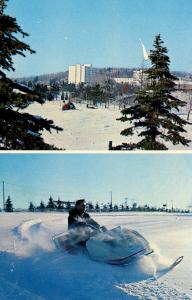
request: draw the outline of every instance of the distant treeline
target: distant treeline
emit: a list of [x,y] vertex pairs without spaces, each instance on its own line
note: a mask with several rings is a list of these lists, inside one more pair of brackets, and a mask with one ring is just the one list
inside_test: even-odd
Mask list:
[[[67,82],[68,78],[68,72],[67,70],[63,72],[60,72],[50,73],[39,75],[37,75],[25,77],[15,78],[18,82],[27,82],[31,81],[35,83],[41,83],[48,84],[52,81],[59,83],[59,82],[63,81]],[[105,73],[107,77],[111,78],[118,77],[130,77],[133,75],[133,71],[139,69],[137,68],[130,68],[126,67],[122,68],[116,68],[111,67],[107,68],[96,68],[102,71],[101,72]],[[177,77],[185,77],[192,78],[192,74],[191,72],[177,71],[172,71],[172,74],[176,76]]]
[[[119,205],[110,203],[106,204],[102,204],[96,203],[95,205],[88,201],[87,206],[87,210],[90,212],[145,212],[156,212],[179,213],[188,213],[192,212],[188,209],[168,208],[166,203],[161,207],[156,207],[147,205],[147,204],[142,206],[137,204],[136,202],[129,206],[129,205],[125,204],[121,204]],[[65,201],[61,201],[59,197],[58,200],[52,200],[54,199],[50,196],[46,205],[42,200],[39,205],[33,205],[35,204],[31,201],[27,210],[31,212],[67,212],[72,208],[74,207],[75,203],[76,202]],[[10,196],[8,196],[8,197],[5,204],[4,211],[9,212],[18,211],[18,209],[14,209],[12,201]],[[24,210],[26,211],[26,209],[23,209]]]

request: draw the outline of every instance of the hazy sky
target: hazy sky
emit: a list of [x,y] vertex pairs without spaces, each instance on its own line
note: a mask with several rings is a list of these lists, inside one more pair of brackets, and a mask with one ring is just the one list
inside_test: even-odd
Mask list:
[[191,39],[192,29],[192,24],[191,20],[192,12],[192,0],[186,0],[96,0],[56,0],[52,1],[46,0],[9,0],[8,4],[7,13],[16,17],[18,22],[26,32],[30,33],[30,37],[25,39],[37,53],[33,55],[28,54],[26,58],[17,58],[15,66],[16,68],[15,76],[33,75],[51,72],[65,71],[69,65],[77,63],[91,63],[97,67],[104,67],[108,66],[121,67],[140,67],[142,62],[142,54],[139,39],[142,39],[147,49],[151,49],[155,35],[161,33],[163,39],[168,49],[171,60],[171,69],[180,70],[192,71],[192,43]]
[[[5,196],[10,195],[13,201],[15,207],[28,207],[29,202],[32,201],[38,205],[42,199],[46,204],[50,195],[56,200],[60,197],[64,201],[73,201],[83,197],[88,201],[103,203],[107,203],[110,199],[110,191],[113,191],[113,201],[118,204],[122,203],[127,196],[129,206],[134,202],[142,205],[147,204],[155,206],[161,206],[167,202],[169,208],[173,200],[174,207],[180,207],[184,208],[192,203],[192,190],[191,186],[192,174],[192,154],[28,154],[0,154],[0,182],[5,181]],[[0,207],[2,207],[2,188],[0,188]]]

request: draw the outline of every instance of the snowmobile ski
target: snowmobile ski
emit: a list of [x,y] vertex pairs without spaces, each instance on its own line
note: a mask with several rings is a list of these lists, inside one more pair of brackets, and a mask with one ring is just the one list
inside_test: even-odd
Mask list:
[[180,264],[184,257],[185,256],[181,256],[179,257],[170,265],[169,269],[171,270],[177,266],[179,264]]
[[155,279],[157,279],[163,276],[171,271],[178,265],[181,263],[184,257],[185,256],[181,256],[179,257],[171,264],[169,264],[171,265],[167,267],[162,270],[158,271],[157,272],[155,276]]

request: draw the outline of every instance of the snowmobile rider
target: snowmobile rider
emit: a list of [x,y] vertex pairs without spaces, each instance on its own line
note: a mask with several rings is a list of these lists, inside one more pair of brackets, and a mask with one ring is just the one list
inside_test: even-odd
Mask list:
[[68,224],[68,228],[69,230],[74,229],[86,229],[92,226],[92,228],[96,229],[96,230],[101,228],[99,224],[91,218],[89,214],[86,211],[86,204],[85,199],[80,199],[78,200],[77,200],[74,208],[70,210],[69,209]]
[[104,231],[108,230],[103,226],[100,226],[97,222],[92,219],[86,211],[86,204],[85,199],[80,199],[78,200],[77,200],[74,208],[69,211],[68,222],[68,229],[70,233],[71,239],[73,239],[76,243],[80,245],[85,246],[86,242],[91,236],[95,235],[99,231]]

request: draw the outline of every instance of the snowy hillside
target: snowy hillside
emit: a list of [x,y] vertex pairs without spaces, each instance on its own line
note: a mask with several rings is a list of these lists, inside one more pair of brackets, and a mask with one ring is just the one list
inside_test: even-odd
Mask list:
[[[44,131],[43,136],[46,142],[57,147],[68,150],[100,150],[104,151],[108,150],[109,141],[113,141],[113,145],[119,145],[128,141],[134,142],[138,140],[136,135],[128,139],[125,137],[120,135],[120,132],[128,126],[128,122],[116,121],[117,118],[121,117],[120,110],[116,107],[112,106],[108,109],[103,108],[93,109],[88,109],[85,104],[80,105],[76,104],[77,110],[62,111],[62,101],[53,101],[51,102],[47,102],[43,105],[37,104],[37,103],[30,105],[26,111],[35,115],[40,115],[46,118],[53,120],[55,124],[63,128],[64,130],[58,134],[55,131],[51,134]],[[189,147],[183,147],[182,145],[174,146],[171,144],[167,144],[168,148],[172,150],[188,150],[192,149],[192,141]],[[192,138],[192,126],[186,126],[187,133],[184,137]],[[182,116],[185,120],[187,117],[187,111],[185,107],[182,112]]]
[[68,150],[108,150],[108,144],[110,140],[120,144],[124,141],[120,133],[124,127],[123,123],[115,120],[121,116],[121,115],[119,110],[112,107],[108,110],[103,108],[95,109],[87,109],[85,105],[76,105],[77,109],[68,111],[62,111],[62,101],[54,101],[52,102],[47,102],[43,105],[37,104],[32,104],[27,110],[27,112],[37,115],[40,115],[46,118],[51,119],[59,126],[64,129],[63,131],[58,134],[55,131],[51,134],[47,132],[44,133],[43,136],[46,142],[61,148]]
[[[0,213],[0,292],[2,300],[17,299],[60,299],[70,300],[85,299],[90,300],[115,299],[169,299],[173,300],[184,299],[192,299],[191,277],[192,267],[192,256],[191,252],[192,240],[192,215],[184,215],[148,214],[142,213],[92,214],[96,221],[110,228],[120,225],[137,230],[147,238],[155,252],[151,255],[133,262],[126,266],[113,266],[93,261],[85,255],[71,255],[56,249],[52,241],[53,235],[67,230],[67,214],[61,213]],[[177,257],[184,254],[184,260],[173,270],[168,272],[167,268]]]

